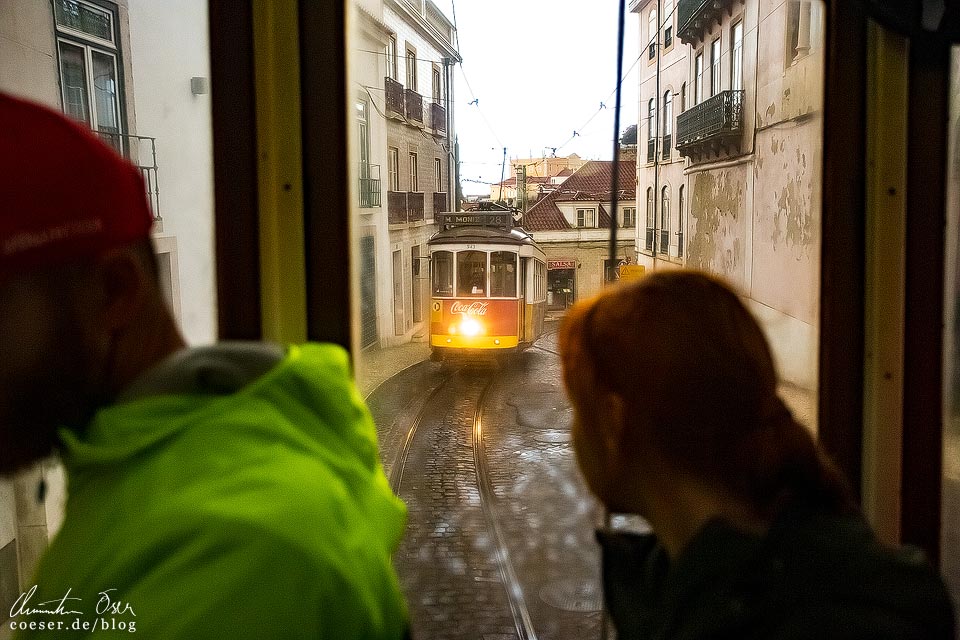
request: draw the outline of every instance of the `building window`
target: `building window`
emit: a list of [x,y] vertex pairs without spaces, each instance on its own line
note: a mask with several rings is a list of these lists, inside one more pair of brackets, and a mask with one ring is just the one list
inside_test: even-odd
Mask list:
[[399,182],[399,150],[391,146],[388,150],[388,171],[389,191],[400,191]]
[[63,106],[65,113],[104,135],[104,139],[118,149],[122,151],[121,98],[119,53],[116,30],[116,12],[79,0],[55,0],[54,5],[57,28],[57,43],[59,55]]
[[720,39],[718,38],[711,43],[711,95],[717,95],[720,91],[720,72],[721,52]]
[[437,104],[441,104],[442,88],[442,78],[439,66],[433,65],[432,70],[432,94],[433,102]]
[[441,159],[437,158],[435,160],[435,174],[436,186],[435,190],[438,194],[444,192],[442,178],[442,163]]
[[417,65],[416,50],[408,45],[406,49],[406,87],[416,92],[418,88],[417,81]]
[[652,9],[649,15],[648,22],[648,36],[649,40],[648,49],[648,59],[653,60],[656,56],[657,38],[659,30],[657,22],[657,13],[656,9]]
[[409,153],[409,177],[410,181],[409,183],[410,187],[409,191],[414,192],[419,192],[418,171],[418,158],[416,153]]
[[703,100],[703,52],[701,51],[697,53],[695,60],[695,89],[694,104],[700,104]]
[[623,216],[622,225],[625,228],[630,228],[635,227],[636,223],[636,208],[624,208],[622,218]]
[[655,204],[653,187],[649,187],[646,192],[647,198],[646,203],[647,207],[646,218],[645,249],[652,252],[653,250],[655,227]]
[[678,207],[678,229],[677,233],[678,249],[678,257],[683,257],[684,253],[684,226],[685,222],[684,218],[685,212],[685,198],[684,187],[682,184],[679,188]]
[[668,48],[672,45],[673,33],[673,14],[674,4],[673,0],[665,0],[664,5],[664,23],[665,25],[663,30],[664,44],[664,49]]
[[792,63],[804,57],[812,50],[819,47],[822,30],[822,23],[821,2],[800,1],[792,0],[787,3],[787,41],[786,62],[785,66],[789,67]]
[[662,155],[664,160],[669,159],[672,151],[672,91],[668,89],[664,94],[663,99],[664,106],[663,109],[663,144]]
[[398,74],[398,46],[397,39],[395,34],[391,34],[389,38],[389,42],[387,46],[387,74],[391,79],[399,81]]
[[686,93],[687,89],[686,86],[686,82],[681,84],[680,99],[680,111],[681,113],[686,110]]
[[648,141],[647,162],[653,162],[655,158],[656,148],[656,102],[655,98],[651,98],[648,103]]
[[661,254],[668,254],[669,250],[669,234],[670,212],[670,194],[668,186],[663,186],[661,193],[660,230],[660,243],[659,250]]
[[743,23],[742,21],[733,26],[732,34],[731,79],[731,89],[735,90],[739,90],[743,88]]
[[577,209],[577,224],[578,228],[595,228],[596,226],[595,209]]

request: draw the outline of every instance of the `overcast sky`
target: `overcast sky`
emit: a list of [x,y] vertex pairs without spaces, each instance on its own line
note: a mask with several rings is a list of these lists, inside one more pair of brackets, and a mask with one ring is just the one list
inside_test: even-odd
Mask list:
[[[461,173],[465,193],[489,193],[489,187],[469,181],[499,182],[504,145],[509,157],[538,157],[556,147],[558,157],[574,153],[589,159],[612,159],[616,74],[617,0],[434,0],[452,20],[454,4],[463,66],[455,71],[456,131],[460,143]],[[637,122],[638,67],[633,67],[624,82],[621,130]],[[638,16],[627,11],[623,71],[630,69],[638,57]],[[478,105],[467,104],[474,98],[480,99]],[[608,109],[599,109],[602,101]]]

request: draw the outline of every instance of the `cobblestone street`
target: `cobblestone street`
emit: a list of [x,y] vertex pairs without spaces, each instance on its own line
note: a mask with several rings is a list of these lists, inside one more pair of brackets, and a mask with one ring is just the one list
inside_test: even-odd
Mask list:
[[495,640],[523,637],[552,639],[600,638],[601,612],[598,551],[592,534],[602,515],[578,475],[570,443],[571,412],[562,390],[554,333],[547,333],[537,344],[502,368],[459,368],[424,361],[383,382],[367,399],[378,425],[382,458],[392,485],[410,509],[406,536],[394,559],[410,606],[414,637]]

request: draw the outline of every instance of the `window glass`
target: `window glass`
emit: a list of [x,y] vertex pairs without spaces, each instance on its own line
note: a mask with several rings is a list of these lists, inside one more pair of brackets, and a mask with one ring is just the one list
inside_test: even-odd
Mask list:
[[70,28],[101,39],[110,41],[114,40],[110,13],[96,8],[88,4],[74,0],[56,0],[54,3],[56,19],[59,26]]
[[454,268],[453,253],[448,251],[438,251],[433,254],[431,262],[431,266],[433,278],[433,295],[440,297],[449,297],[453,296],[453,288]]
[[517,297],[517,253],[502,251],[496,251],[490,253],[490,296],[495,297]]
[[120,133],[119,103],[116,60],[114,56],[96,51],[91,52],[94,83],[94,91],[96,108],[97,130],[106,133]]
[[715,95],[720,92],[721,86],[720,74],[721,54],[721,44],[719,38],[712,42],[711,49],[711,95]]
[[736,90],[742,89],[743,85],[743,21],[736,23],[733,29],[732,75],[731,82],[731,89]]
[[695,64],[695,90],[694,103],[697,104],[701,103],[703,99],[703,55],[702,52],[696,55]]
[[480,251],[462,251],[457,253],[457,295],[469,297],[485,297],[487,289],[487,253]]
[[60,63],[64,110],[69,115],[76,119],[89,125],[92,124],[89,109],[89,101],[87,89],[85,52],[84,48],[64,42],[60,42]]

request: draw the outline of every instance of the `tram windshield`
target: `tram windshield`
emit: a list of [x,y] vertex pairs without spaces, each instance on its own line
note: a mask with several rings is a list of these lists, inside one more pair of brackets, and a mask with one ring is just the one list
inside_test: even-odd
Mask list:
[[490,254],[490,296],[495,297],[517,297],[517,254],[506,251],[497,251]]
[[448,251],[436,251],[432,257],[432,270],[433,278],[432,283],[434,296],[448,297],[453,295],[453,253]]
[[462,251],[457,254],[457,296],[476,297],[486,296],[487,288],[486,268],[487,254],[481,251]]

